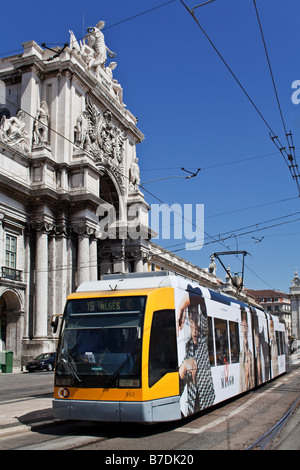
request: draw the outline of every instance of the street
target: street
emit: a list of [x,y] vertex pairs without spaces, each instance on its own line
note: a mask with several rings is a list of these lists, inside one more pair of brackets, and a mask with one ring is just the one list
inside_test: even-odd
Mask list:
[[[0,449],[29,450],[102,450],[102,455],[116,458],[114,451],[126,451],[126,455],[139,451],[146,452],[147,457],[150,451],[153,459],[158,452],[168,452],[173,455],[181,453],[187,457],[190,452],[201,450],[247,450],[261,436],[274,426],[299,398],[300,382],[300,365],[294,365],[288,373],[269,383],[234,400],[229,401],[206,412],[202,412],[189,419],[170,423],[156,424],[149,426],[132,423],[62,422],[52,419],[51,400],[54,373],[50,372],[37,372],[33,374],[0,374],[0,416],[6,416],[8,407],[16,422],[4,427],[0,420]],[[270,442],[270,449],[300,449],[299,426],[299,402],[291,417],[274,441]]]
[[6,374],[0,374],[0,404],[5,401],[10,400],[16,400],[24,398],[45,396],[52,397],[53,393],[54,372],[40,372],[30,373],[24,372],[26,373]]

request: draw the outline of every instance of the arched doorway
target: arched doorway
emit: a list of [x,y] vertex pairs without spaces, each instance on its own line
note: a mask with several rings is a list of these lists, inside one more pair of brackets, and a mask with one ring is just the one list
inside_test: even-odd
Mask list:
[[24,313],[22,307],[22,297],[20,292],[9,289],[0,291],[0,313],[1,335],[1,340],[3,341],[5,350],[13,351],[14,366],[20,366],[21,362],[23,327],[23,323]]
[[100,182],[100,198],[104,201],[110,204],[115,208],[116,214],[117,219],[119,219],[120,208],[119,205],[119,195],[114,182],[111,178],[106,172],[105,174],[101,175]]
[[98,267],[99,265],[98,276],[99,280],[105,274],[109,274],[119,272],[125,272],[125,262],[126,228],[127,212],[125,198],[119,180],[111,173],[105,169],[101,170],[100,185],[100,190],[99,195],[104,204],[103,208],[99,211],[98,216],[101,212],[99,219],[99,224],[101,235],[98,241]]
[[0,346],[0,350],[5,350],[6,340],[6,315],[5,313],[6,309],[6,305],[3,297],[0,297],[0,339],[1,343]]

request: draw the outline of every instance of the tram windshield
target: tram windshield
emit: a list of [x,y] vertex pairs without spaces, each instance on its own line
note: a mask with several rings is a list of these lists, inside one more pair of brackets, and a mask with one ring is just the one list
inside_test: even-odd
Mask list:
[[61,334],[58,349],[56,369],[56,385],[73,385],[77,387],[141,387],[141,347],[142,331],[146,297],[135,296],[133,297],[91,298],[69,300],[66,306]]

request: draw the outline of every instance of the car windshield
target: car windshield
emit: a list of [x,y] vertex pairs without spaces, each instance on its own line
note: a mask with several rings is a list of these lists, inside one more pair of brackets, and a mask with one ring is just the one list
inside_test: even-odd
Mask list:
[[51,358],[51,354],[49,353],[43,353],[45,354],[41,354],[34,359],[35,360],[39,361]]
[[136,296],[130,297],[96,298],[69,300],[66,307],[58,351],[58,357],[56,371],[56,377],[70,376],[73,382],[77,386],[99,387],[104,386],[116,386],[119,377],[139,379],[141,374],[141,349],[140,349],[145,302],[145,297]]

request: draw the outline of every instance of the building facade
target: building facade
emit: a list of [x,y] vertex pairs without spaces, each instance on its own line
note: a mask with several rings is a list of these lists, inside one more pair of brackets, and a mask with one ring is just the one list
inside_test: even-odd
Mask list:
[[257,304],[261,305],[265,312],[276,315],[285,322],[287,330],[288,335],[292,335],[292,325],[291,308],[291,304],[290,295],[284,292],[276,290],[251,290],[247,289],[247,293],[252,296],[255,300]]
[[51,330],[51,315],[62,313],[66,296],[83,281],[99,279],[103,273],[139,271],[146,269],[149,256],[148,206],[139,188],[139,169],[135,146],[145,138],[136,125],[137,120],[122,102],[122,88],[112,75],[116,62],[107,63],[106,49],[101,22],[90,28],[83,42],[78,43],[72,32],[69,46],[55,52],[42,48],[33,41],[23,44],[23,53],[0,60],[0,144],[1,162],[0,185],[0,293],[1,347],[14,352],[14,365],[20,365],[37,353],[55,350],[56,339]]
[[294,348],[297,348],[299,351],[300,345],[300,279],[296,270],[294,276],[292,280],[292,285],[290,288],[291,307],[292,323],[292,335],[295,339]]

